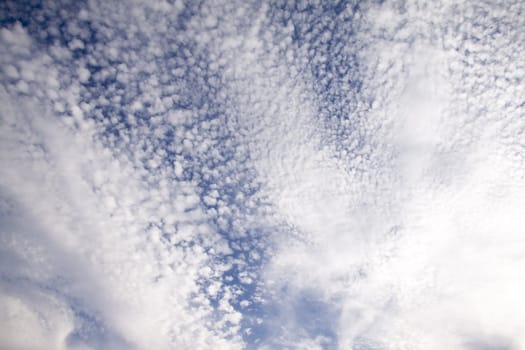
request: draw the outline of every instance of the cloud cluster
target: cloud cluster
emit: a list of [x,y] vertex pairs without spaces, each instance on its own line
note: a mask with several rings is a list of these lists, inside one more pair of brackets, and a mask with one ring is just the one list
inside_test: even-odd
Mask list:
[[[228,185],[214,181],[228,175],[228,157],[234,148],[218,128],[218,122],[207,107],[195,108],[197,98],[189,88],[184,88],[192,76],[160,82],[163,69],[178,70],[167,61],[157,64],[150,63],[159,53],[152,44],[144,50],[141,46],[145,38],[158,36],[146,30],[153,28],[157,18],[146,19],[139,17],[149,11],[166,19],[168,10],[136,6],[105,9],[105,5],[93,3],[91,7],[56,9],[50,4],[33,18],[49,16],[51,22],[31,23],[25,29],[18,20],[2,30],[3,85],[2,90],[2,201],[5,208],[2,221],[4,306],[9,311],[4,319],[6,346],[32,347],[41,340],[26,339],[20,328],[26,323],[35,327],[30,333],[57,341],[49,347],[137,348],[240,347],[240,313],[232,307],[243,292],[241,288],[227,282],[232,275],[243,272],[245,282],[251,281],[243,259],[233,253],[235,241],[224,239],[231,226],[236,193],[228,193]],[[119,40],[119,36],[128,36],[136,25],[127,20],[135,17],[141,30],[134,39]],[[240,174],[224,180],[234,186],[243,180]],[[46,29],[45,42],[30,35]],[[64,32],[54,33],[53,21],[59,22]],[[248,205],[250,186],[248,182],[244,192]],[[189,51],[183,62],[186,66],[193,53]],[[237,237],[247,233],[239,227]]]
[[523,114],[524,66],[519,56],[525,43],[522,2],[426,1],[351,1],[338,3],[270,1],[260,2],[94,1],[44,1],[40,7],[25,1],[5,1],[0,7],[0,284],[0,344],[7,348],[106,349],[238,348],[349,349],[518,349],[525,346],[525,308],[520,273],[525,268],[522,214],[525,210]]
[[[324,92],[315,107],[348,109],[348,114],[332,116],[317,123],[316,135],[332,135],[333,144],[325,146],[325,139],[313,137],[307,132],[290,138],[297,141],[276,152],[282,155],[294,155],[282,163],[289,167],[265,166],[278,185],[270,184],[271,197],[287,220],[299,229],[306,242],[284,239],[268,270],[268,279],[276,284],[276,299],[302,300],[304,293],[314,294],[327,311],[318,311],[319,317],[336,318],[335,334],[322,330],[323,319],[313,329],[300,316],[303,303],[279,314],[275,322],[288,331],[275,331],[284,340],[331,335],[339,348],[373,349],[508,348],[522,348],[523,314],[519,312],[523,290],[518,275],[523,267],[520,213],[523,209],[523,164],[517,151],[523,145],[519,97],[511,92],[523,89],[523,82],[515,77],[520,71],[519,62],[511,68],[503,62],[518,62],[519,26],[506,5],[446,4],[433,5],[416,2],[397,6],[386,3],[353,13],[352,17],[361,17],[359,32],[349,40],[360,64],[350,67],[358,72],[338,78],[328,75],[314,79]],[[334,98],[328,87],[336,81],[350,97]],[[331,67],[347,63],[344,55],[330,56]],[[325,36],[320,35],[308,45],[321,47]],[[309,114],[307,104],[298,109],[303,117]],[[328,28],[325,37],[341,34]],[[355,76],[360,77],[361,84],[355,84]],[[333,45],[345,40],[338,37]],[[359,106],[368,103],[364,112]]]

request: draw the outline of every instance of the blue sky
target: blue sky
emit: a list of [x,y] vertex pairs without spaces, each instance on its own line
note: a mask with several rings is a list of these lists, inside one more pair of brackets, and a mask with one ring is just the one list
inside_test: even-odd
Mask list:
[[0,347],[8,349],[277,349],[424,350],[442,349],[513,350],[525,348],[525,283],[525,247],[523,215],[525,211],[525,113],[524,4],[520,1],[185,1],[6,1],[0,3]]

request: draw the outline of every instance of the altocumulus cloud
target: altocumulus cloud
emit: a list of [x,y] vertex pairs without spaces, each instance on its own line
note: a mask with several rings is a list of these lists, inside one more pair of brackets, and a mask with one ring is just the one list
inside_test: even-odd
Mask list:
[[525,5],[520,1],[266,1],[262,2],[226,1],[3,1],[0,11],[0,348],[15,349],[348,349],[358,350],[479,349],[515,350],[525,348],[525,246],[523,216],[525,209],[525,63],[520,57],[525,48]]

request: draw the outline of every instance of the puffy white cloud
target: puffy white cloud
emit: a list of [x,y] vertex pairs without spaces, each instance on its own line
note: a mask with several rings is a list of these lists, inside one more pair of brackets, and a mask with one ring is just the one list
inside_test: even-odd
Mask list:
[[[3,284],[15,289],[26,288],[29,294],[24,300],[16,293],[6,297],[3,305],[14,317],[3,319],[2,345],[33,349],[41,339],[48,339],[38,345],[50,348],[68,348],[82,345],[103,348],[117,347],[121,344],[137,348],[208,347],[237,348],[241,342],[239,337],[227,328],[238,326],[241,315],[231,308],[215,309],[202,290],[209,276],[199,273],[205,267],[215,274],[214,294],[227,292],[228,287],[222,284],[220,258],[231,253],[223,238],[208,224],[210,220],[200,203],[200,192],[195,180],[184,179],[180,164],[173,167],[167,159],[162,138],[170,129],[160,121],[161,132],[150,138],[150,122],[133,129],[123,127],[114,114],[97,120],[95,110],[102,106],[89,97],[92,92],[59,73],[63,68],[39,50],[17,23],[12,29],[2,29],[6,44],[2,59],[32,68],[41,63],[48,76],[45,80],[31,82],[34,95],[24,96],[4,85],[2,92],[2,169],[1,173],[2,201],[16,203],[15,209],[3,214],[2,222],[13,222],[2,226],[2,239],[8,242],[2,255],[7,265],[2,271]],[[10,47],[25,42],[32,56],[25,59]],[[84,67],[79,70],[80,83],[86,83],[91,73]],[[62,48],[51,48],[56,60],[68,60],[70,56],[57,54]],[[90,331],[95,325],[91,318],[108,331]],[[115,102],[123,97],[109,92],[105,96]],[[38,295],[52,301],[39,307]],[[149,98],[137,95],[143,109]],[[133,145],[132,140],[140,135],[143,140]],[[118,139],[111,128],[120,132]],[[14,40],[13,36],[21,36],[23,40]],[[26,331],[33,337],[23,338]],[[231,301],[224,299],[224,306]]]

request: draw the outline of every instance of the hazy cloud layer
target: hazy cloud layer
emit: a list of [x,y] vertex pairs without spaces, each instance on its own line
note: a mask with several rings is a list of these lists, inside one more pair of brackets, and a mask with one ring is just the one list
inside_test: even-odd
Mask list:
[[94,1],[5,1],[0,6],[0,346],[17,349],[352,349],[356,350],[403,349],[519,349],[525,347],[525,282],[525,246],[523,216],[525,209],[525,62],[521,57],[525,47],[525,6],[519,1],[450,1],[260,2]]

